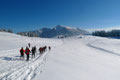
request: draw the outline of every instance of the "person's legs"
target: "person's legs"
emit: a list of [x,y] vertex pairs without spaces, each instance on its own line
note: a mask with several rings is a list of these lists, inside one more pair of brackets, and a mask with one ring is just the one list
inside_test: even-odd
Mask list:
[[27,57],[26,61],[29,61],[29,55],[27,55]]

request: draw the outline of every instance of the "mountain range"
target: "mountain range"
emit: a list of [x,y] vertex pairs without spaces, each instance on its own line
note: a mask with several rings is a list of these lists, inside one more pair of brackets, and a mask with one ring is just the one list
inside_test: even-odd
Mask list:
[[58,36],[71,36],[83,34],[84,36],[84,34],[88,34],[90,33],[82,29],[71,27],[69,27],[58,25],[52,28],[44,28],[37,30],[32,31],[22,32],[16,33],[24,36],[34,37],[32,36],[36,37],[49,38],[50,38]]

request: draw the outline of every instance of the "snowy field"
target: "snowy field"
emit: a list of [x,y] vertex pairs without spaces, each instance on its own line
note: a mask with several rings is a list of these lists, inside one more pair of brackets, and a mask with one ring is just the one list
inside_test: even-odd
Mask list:
[[[105,38],[92,36],[82,36],[82,38],[77,37],[79,36],[69,37],[65,39],[57,39],[37,38],[30,38],[17,35],[13,34],[5,33],[0,32],[0,37],[0,80],[120,80],[120,40],[118,39]],[[19,50],[23,45],[24,49],[30,41],[32,47],[33,46],[37,46],[37,48],[47,45],[52,47],[51,51],[46,51],[43,55],[39,55],[38,51],[37,54],[36,58],[30,58],[30,61],[28,62],[19,58],[20,55]]]

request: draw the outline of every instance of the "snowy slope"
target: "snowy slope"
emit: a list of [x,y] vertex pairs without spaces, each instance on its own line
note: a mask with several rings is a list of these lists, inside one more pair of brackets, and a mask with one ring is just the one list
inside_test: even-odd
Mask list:
[[[120,78],[119,76],[120,72],[120,56],[116,55],[114,52],[110,52],[103,49],[107,49],[106,48],[106,46],[110,47],[112,46],[106,45],[110,43],[111,41],[114,48],[120,47],[118,46],[120,45],[116,45],[120,43],[120,40],[109,39],[97,37],[89,36],[85,36],[81,39],[82,38],[74,38],[76,37],[65,39],[63,40],[64,44],[58,47],[53,49],[50,53],[48,58],[46,60],[46,64],[45,62],[44,66],[40,66],[36,71],[37,76],[36,76],[34,80],[55,80],[119,80]],[[103,45],[102,50],[101,48],[100,50],[98,45]],[[99,43],[95,41],[99,41],[101,43]],[[96,46],[99,48],[92,47],[95,46]],[[107,50],[111,50],[110,48]],[[120,50],[119,48],[118,51]],[[120,55],[120,52],[118,52],[119,53]],[[117,40],[117,44],[116,42]],[[91,44],[92,46],[90,46]],[[94,42],[94,45],[93,44]]]
[[[120,80],[119,73],[120,75],[120,54],[119,49],[120,45],[120,40],[114,39],[106,38],[91,36],[86,36],[82,35],[82,38],[75,36],[62,39],[57,39],[37,38],[30,38],[7,33],[0,33],[0,44],[1,42],[0,49],[0,80]],[[19,48],[23,46],[26,47],[29,42],[33,45],[32,46],[36,45],[38,47],[37,48],[41,46],[48,45],[52,46],[52,50],[47,52],[40,56],[38,52],[36,58],[32,59],[30,57],[30,59],[29,63],[24,60],[20,60],[19,55]]]
[[35,38],[31,38],[20,36],[13,34],[6,33],[0,32],[0,44],[1,42],[0,49],[0,80],[25,80],[23,79],[27,80],[31,80],[34,76],[34,71],[42,62],[43,64],[44,58],[47,54],[49,52],[47,52],[43,55],[40,56],[38,52],[37,55],[35,59],[30,59],[29,63],[24,60],[20,60],[20,59],[19,55],[20,56],[19,50],[22,46],[23,47],[25,48],[29,42],[30,42],[32,46],[37,46],[37,48],[47,45],[48,46],[56,47],[56,45],[60,45],[63,43],[59,40],[47,39]]

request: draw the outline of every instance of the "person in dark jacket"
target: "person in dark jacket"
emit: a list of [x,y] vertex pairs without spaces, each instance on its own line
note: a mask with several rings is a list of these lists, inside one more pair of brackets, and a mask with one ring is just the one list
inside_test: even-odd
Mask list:
[[30,49],[27,47],[26,46],[25,52],[27,57],[26,61],[30,61],[29,60]]
[[50,52],[51,48],[49,45],[49,48],[48,46]]
[[28,43],[29,49],[30,47],[30,43]]
[[37,49],[35,45],[34,47],[35,49],[35,53],[37,53]]
[[35,59],[35,51],[36,53],[35,47],[32,47],[32,51],[31,49],[32,55],[32,59],[34,57]]
[[24,59],[24,55],[25,51],[23,48],[23,46],[20,50],[20,54],[21,56],[19,57]]

